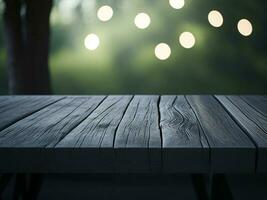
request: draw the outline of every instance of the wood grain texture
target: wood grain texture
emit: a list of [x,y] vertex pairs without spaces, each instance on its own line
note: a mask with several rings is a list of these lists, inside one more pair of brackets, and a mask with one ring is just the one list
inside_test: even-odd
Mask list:
[[[60,141],[56,147],[58,152],[62,151],[62,156],[57,156],[60,162],[56,162],[65,166],[68,166],[80,171],[103,172],[114,172],[114,151],[113,146],[115,135],[116,130],[132,97],[133,96],[108,96],[94,112],[89,116],[78,126],[69,133],[64,139]],[[67,155],[68,159],[66,159],[64,155]],[[68,152],[67,154],[63,152]]]
[[257,147],[257,159],[256,163],[258,172],[267,172],[267,113],[267,100],[265,97],[257,96],[215,96],[229,112],[235,119],[238,124],[243,128],[248,135],[255,143]]
[[24,161],[28,159],[33,167],[35,162],[36,160],[38,165],[43,164],[37,168],[41,169],[50,164],[48,153],[54,151],[44,149],[47,148],[52,148],[74,128],[92,112],[100,103],[105,98],[102,96],[94,96],[92,97],[68,97],[57,102],[17,122],[0,132],[0,156],[9,156],[9,162],[1,163],[0,168],[4,168],[6,166],[10,168],[15,167],[20,163],[22,168]]
[[158,104],[159,96],[135,96],[128,107],[124,116],[120,124],[116,133],[114,148],[116,149],[117,163],[117,170],[125,172],[144,172],[159,171],[161,167],[161,135],[158,122],[159,122],[158,108]]
[[192,108],[196,114],[199,121],[207,138],[210,148],[211,171],[220,173],[221,172],[254,172],[255,168],[255,154],[256,150],[253,143],[242,130],[233,120],[227,112],[213,96],[186,96]]
[[104,98],[103,96],[96,96],[92,97],[68,97],[57,102],[13,124],[7,128],[0,132],[0,147],[27,147],[29,148],[34,147],[53,147],[63,138],[75,127],[91,113],[100,103]]
[[241,95],[243,96],[238,96],[241,98],[254,108],[259,112],[263,114],[264,115],[266,115],[267,111],[267,95]]
[[59,100],[63,98],[64,97],[56,96],[0,96],[0,130],[1,130],[7,127],[13,123],[37,111]]
[[209,172],[209,147],[206,138],[200,125],[195,115],[187,101],[184,96],[162,96],[160,102],[160,115],[161,117],[160,124],[162,131],[163,155],[163,170],[167,172]]
[[[266,172],[266,145],[267,139],[266,135],[267,97],[263,96],[204,96],[161,96],[154,95],[128,96],[70,96],[66,97],[54,96],[0,96],[0,173],[18,172],[60,172],[111,173],[115,172],[124,173],[171,172],[196,173],[213,172],[217,173],[246,172],[254,172],[257,158],[257,172]],[[256,156],[256,145],[258,153]]]
[[113,148],[113,144],[115,135],[115,131],[120,121],[123,116],[125,110],[131,99],[131,96],[108,96],[94,112],[89,116],[63,139],[59,143],[56,147],[90,147],[101,148],[99,147]]

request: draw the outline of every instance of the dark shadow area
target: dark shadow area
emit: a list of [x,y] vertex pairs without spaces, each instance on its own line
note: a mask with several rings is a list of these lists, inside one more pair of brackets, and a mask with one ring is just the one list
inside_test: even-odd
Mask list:
[[[54,200],[91,199],[97,199],[101,200],[110,199],[115,199],[122,200],[126,199],[133,200],[137,199],[141,200],[154,199],[164,199],[168,200],[181,199],[186,199],[193,200],[197,199],[191,180],[189,175],[97,175],[75,174],[70,175],[62,174],[52,174],[44,176],[44,180],[38,199],[43,200]],[[267,184],[266,179],[266,175],[261,174],[257,175],[246,175],[228,175],[227,180],[230,186],[231,191],[235,200],[240,200],[263,199],[267,195],[266,190]],[[11,199],[13,182],[11,182],[3,195],[3,200],[7,200]]]

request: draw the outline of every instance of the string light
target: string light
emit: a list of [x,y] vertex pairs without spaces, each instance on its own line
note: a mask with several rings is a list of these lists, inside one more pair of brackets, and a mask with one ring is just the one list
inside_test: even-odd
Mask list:
[[180,35],[179,40],[179,41],[182,47],[189,49],[192,48],[195,44],[195,39],[194,35],[190,32],[184,32]]
[[185,3],[184,0],[169,0],[169,3],[171,7],[175,9],[179,9],[183,8]]
[[160,43],[155,47],[155,51],[154,52],[156,57],[161,60],[165,60],[169,58],[171,54],[171,50],[169,46],[165,43]]
[[[190,32],[182,32],[179,37],[179,42],[181,46],[187,49],[194,47],[196,40],[194,35]],[[171,50],[168,44],[164,43],[159,43],[155,48],[155,56],[161,60],[165,60],[169,58],[171,54]],[[135,17],[134,22],[135,26],[140,29],[144,29],[148,28],[151,22],[150,16],[146,13],[142,12],[143,13],[138,13]],[[216,27],[221,27],[224,22],[223,15],[217,10],[211,10],[208,15],[208,20],[211,26]],[[252,34],[253,29],[252,25],[250,21],[246,19],[242,19],[237,23],[237,28],[240,34],[244,36],[248,36]],[[102,21],[108,21],[112,18],[113,14],[113,10],[109,5],[104,5],[98,9],[97,14],[98,19]],[[97,49],[100,43],[99,37],[93,33],[86,36],[84,43],[85,47],[90,50],[94,50]],[[185,4],[185,0],[169,0],[170,6],[175,9],[179,9],[183,8]]]
[[142,29],[143,29],[147,28],[150,24],[151,21],[149,15],[145,13],[140,13],[136,15],[134,22],[137,28]]
[[88,34],[85,39],[84,42],[85,47],[89,50],[93,51],[93,50],[97,49],[100,43],[99,37],[95,34],[91,33],[93,34]]
[[106,21],[108,21],[112,18],[113,14],[113,10],[110,6],[106,5],[101,7],[100,7],[97,12],[97,15],[98,19],[105,22]]
[[238,23],[237,27],[240,34],[244,36],[248,36],[252,34],[253,29],[252,25],[249,20],[245,19],[241,19]]
[[223,18],[222,14],[218,11],[217,10],[213,10],[209,12],[208,16],[208,20],[210,24],[214,27],[221,27],[223,24]]

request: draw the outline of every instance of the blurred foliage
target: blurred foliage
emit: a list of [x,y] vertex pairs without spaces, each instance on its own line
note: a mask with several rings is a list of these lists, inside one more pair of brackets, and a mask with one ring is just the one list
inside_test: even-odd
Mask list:
[[[204,94],[208,93],[223,94],[254,94],[267,93],[267,42],[266,37],[267,33],[266,16],[267,2],[263,0],[250,1],[246,0],[235,0],[231,1],[217,0],[185,0],[185,5],[181,10],[176,10],[170,7],[167,0],[60,0],[56,0],[51,14],[52,37],[51,43],[50,68],[54,94],[141,94],[145,93],[150,94],[154,93],[161,94]],[[0,25],[0,93],[5,94],[7,90],[7,82],[5,64],[5,53],[1,18]],[[183,49],[178,42],[179,34],[185,31],[191,31],[196,36],[196,45],[191,49]],[[159,42],[164,42],[170,45],[172,53],[168,60],[160,61],[154,56],[154,48]],[[244,37],[239,34],[236,27],[240,18],[248,18],[253,23],[253,34],[249,37]],[[147,12],[151,18],[151,25],[145,30],[138,30],[133,23],[135,15],[140,12]],[[212,9],[220,10],[224,17],[224,25],[220,28],[214,28],[208,23],[207,16]],[[107,22],[98,21],[96,14],[99,7],[106,4],[111,6],[114,11],[113,18]],[[88,33],[96,33],[100,39],[100,46],[94,51],[89,51],[83,46],[84,39]]]

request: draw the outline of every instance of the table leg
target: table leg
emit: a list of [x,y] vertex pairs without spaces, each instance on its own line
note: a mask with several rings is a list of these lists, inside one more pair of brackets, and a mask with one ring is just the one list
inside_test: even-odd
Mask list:
[[232,200],[233,198],[232,194],[227,181],[224,174],[210,174],[210,176],[206,178],[203,174],[193,174],[192,176],[191,174],[193,186],[199,200]]
[[210,199],[209,197],[209,193],[207,189],[207,184],[205,180],[205,176],[202,174],[192,174],[191,177],[194,189],[196,193],[198,200],[206,200]]
[[30,174],[29,180],[29,184],[27,194],[27,200],[36,200],[38,197],[42,184],[43,180],[43,176],[40,174]]
[[42,175],[40,174],[17,174],[16,177],[14,190],[13,199],[16,200],[36,200],[40,191],[42,182]]
[[224,174],[215,174],[212,176],[211,191],[211,199],[214,200],[232,200],[233,198],[231,191],[225,176]]
[[14,174],[8,173],[3,173],[5,174],[1,174],[0,177],[0,200],[1,200],[1,198],[2,194],[10,181],[13,175]]
[[27,185],[26,174],[16,174],[14,190],[13,195],[13,200],[18,200],[27,198],[26,197],[26,191]]

